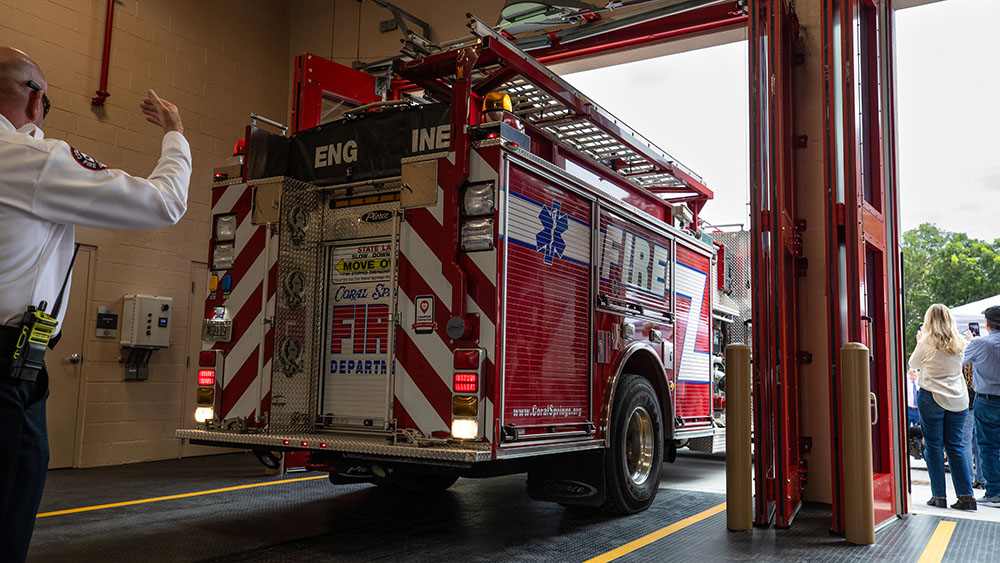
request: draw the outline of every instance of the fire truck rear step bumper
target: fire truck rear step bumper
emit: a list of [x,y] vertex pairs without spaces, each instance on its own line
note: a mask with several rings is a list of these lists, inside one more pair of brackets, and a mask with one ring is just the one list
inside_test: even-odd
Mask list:
[[216,431],[183,429],[176,431],[176,437],[198,443],[248,449],[258,446],[279,450],[325,451],[407,459],[415,461],[437,461],[468,464],[492,460],[492,449],[489,443],[472,443],[457,445],[437,445],[423,446],[389,443],[384,437],[342,436],[327,434],[243,434]]

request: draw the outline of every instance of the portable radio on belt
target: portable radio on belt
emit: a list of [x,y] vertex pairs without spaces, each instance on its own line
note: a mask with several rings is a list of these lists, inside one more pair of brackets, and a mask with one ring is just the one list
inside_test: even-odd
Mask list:
[[58,325],[57,319],[45,313],[46,302],[42,301],[37,308],[29,305],[22,317],[21,326],[11,366],[11,377],[33,381],[37,378],[37,374],[44,366],[44,356],[50,341]]
[[39,372],[44,368],[44,358],[47,347],[54,346],[58,340],[58,336],[54,336],[58,327],[57,316],[79,246],[77,243],[61,289],[54,306],[51,315],[46,313],[47,302],[43,301],[37,307],[29,305],[23,315],[19,328],[17,340],[10,369],[10,377],[31,381],[36,380]]

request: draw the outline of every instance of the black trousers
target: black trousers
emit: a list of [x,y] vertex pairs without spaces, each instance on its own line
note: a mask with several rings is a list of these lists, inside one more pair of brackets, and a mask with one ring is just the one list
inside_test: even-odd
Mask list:
[[26,558],[45,481],[49,457],[45,406],[48,395],[48,376],[44,368],[34,382],[9,377],[9,362],[5,353],[0,363],[0,562],[22,563]]

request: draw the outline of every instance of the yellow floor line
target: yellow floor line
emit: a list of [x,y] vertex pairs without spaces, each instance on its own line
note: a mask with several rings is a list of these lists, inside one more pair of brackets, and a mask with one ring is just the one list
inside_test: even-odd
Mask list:
[[605,563],[637,550],[698,522],[726,510],[726,503],[722,503],[716,506],[672,524],[596,557],[589,559],[584,563]]
[[937,563],[941,561],[954,531],[956,525],[955,521],[944,520],[939,523],[919,559],[917,563]]
[[42,518],[98,510],[148,503],[207,495],[246,489],[322,479],[327,479],[327,475],[287,479],[244,485],[187,493],[107,504],[64,510],[36,514],[36,518]]

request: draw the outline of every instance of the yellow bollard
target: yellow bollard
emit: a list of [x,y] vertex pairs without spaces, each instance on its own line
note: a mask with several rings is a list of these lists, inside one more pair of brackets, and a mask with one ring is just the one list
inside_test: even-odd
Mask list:
[[869,349],[861,343],[852,342],[844,345],[841,350],[841,412],[843,443],[845,539],[852,544],[867,545],[874,543],[873,483],[870,372],[870,358]]
[[745,345],[728,345],[726,349],[726,473],[727,495],[727,528],[733,531],[752,530],[753,510],[752,500],[751,415],[751,374],[750,347]]

